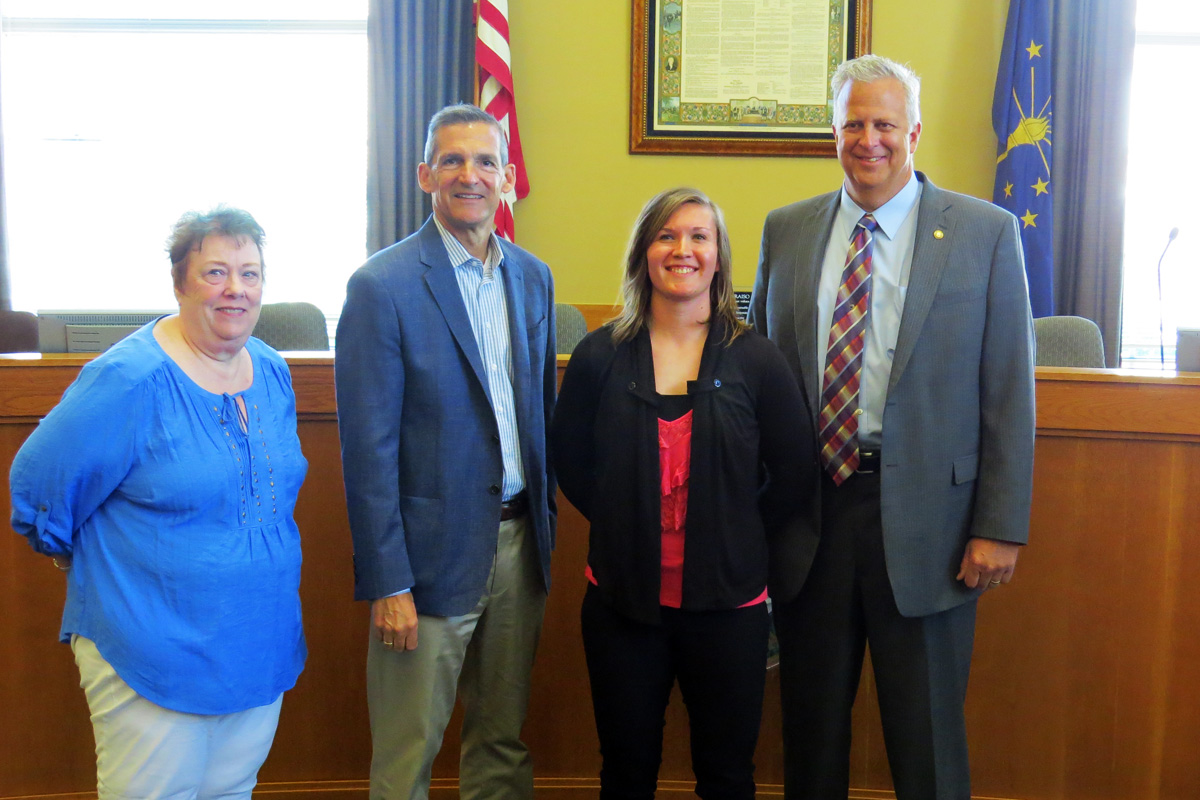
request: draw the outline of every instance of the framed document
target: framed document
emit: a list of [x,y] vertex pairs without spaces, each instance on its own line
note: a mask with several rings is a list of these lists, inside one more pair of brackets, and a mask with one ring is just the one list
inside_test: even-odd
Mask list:
[[834,156],[830,78],[840,63],[870,51],[871,0],[633,0],[630,153]]

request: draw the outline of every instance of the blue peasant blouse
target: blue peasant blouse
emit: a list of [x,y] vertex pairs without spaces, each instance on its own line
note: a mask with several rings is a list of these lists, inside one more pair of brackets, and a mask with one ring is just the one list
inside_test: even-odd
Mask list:
[[295,684],[306,657],[299,596],[301,549],[293,509],[308,467],[297,436],[295,400],[287,365],[274,350],[253,337],[246,344],[254,366],[253,384],[241,394],[247,411],[246,431],[240,424],[235,396],[209,393],[194,383],[157,343],[151,322],[88,364],[17,453],[10,475],[13,526],[39,553],[72,557],[60,638],[66,643],[74,633],[91,639],[120,677],[140,695],[168,709],[195,714],[225,714],[267,704]]

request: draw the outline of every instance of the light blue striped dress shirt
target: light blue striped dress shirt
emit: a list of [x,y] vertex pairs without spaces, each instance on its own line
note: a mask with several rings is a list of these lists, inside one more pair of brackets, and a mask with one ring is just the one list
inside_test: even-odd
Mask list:
[[[859,442],[862,449],[876,450],[882,439],[883,414],[894,353],[904,306],[911,268],[919,203],[922,187],[914,172],[904,187],[884,205],[872,212],[879,226],[874,235],[870,297],[864,340],[863,363],[859,396]],[[818,362],[824,369],[829,334],[837,293],[854,229],[865,212],[854,203],[843,187],[839,209],[834,221],[822,271],[818,293],[818,347]]]
[[434,216],[434,219],[451,262],[488,378],[488,389],[499,430],[504,465],[503,498],[508,500],[520,493],[525,486],[520,450],[513,384],[513,365],[510,341],[510,328],[504,283],[499,272],[504,266],[503,254],[494,233],[490,238],[486,260],[482,262],[470,255],[464,246]]

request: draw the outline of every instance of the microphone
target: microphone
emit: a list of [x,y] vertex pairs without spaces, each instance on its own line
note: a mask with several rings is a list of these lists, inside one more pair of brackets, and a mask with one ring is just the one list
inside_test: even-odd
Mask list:
[[1160,369],[1165,369],[1165,349],[1163,329],[1164,325],[1163,302],[1162,279],[1162,264],[1166,254],[1171,244],[1179,235],[1180,229],[1176,226],[1171,229],[1169,233],[1168,240],[1158,261],[1157,268],[1160,333]]

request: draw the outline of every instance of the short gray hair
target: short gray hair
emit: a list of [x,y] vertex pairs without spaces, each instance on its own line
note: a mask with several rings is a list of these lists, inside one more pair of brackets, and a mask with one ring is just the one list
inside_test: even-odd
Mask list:
[[478,123],[490,125],[497,131],[500,143],[500,153],[501,167],[508,164],[508,141],[504,130],[498,121],[488,112],[476,106],[464,103],[447,106],[435,113],[429,122],[424,150],[424,163],[431,165],[435,154],[437,131],[444,127],[455,125]]
[[910,130],[920,123],[920,79],[911,68],[882,56],[867,54],[855,59],[844,61],[835,71],[831,81],[833,96],[834,124],[838,123],[839,117],[844,119],[845,105],[839,98],[847,84],[853,82],[869,83],[879,80],[892,78],[900,82],[904,89],[907,120]]
[[249,213],[243,210],[223,205],[219,206],[206,213],[191,211],[184,213],[175,224],[165,245],[172,265],[171,270],[175,288],[183,291],[190,253],[200,251],[205,238],[209,236],[221,236],[233,239],[241,245],[245,240],[254,243],[259,251],[260,266],[265,281],[265,263],[262,252],[265,236],[263,229]]

